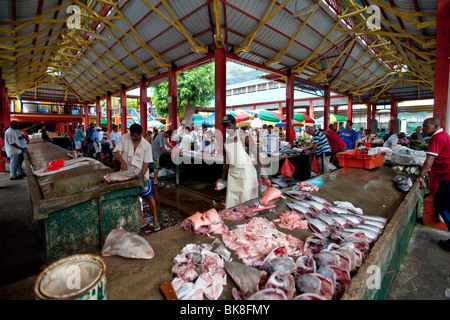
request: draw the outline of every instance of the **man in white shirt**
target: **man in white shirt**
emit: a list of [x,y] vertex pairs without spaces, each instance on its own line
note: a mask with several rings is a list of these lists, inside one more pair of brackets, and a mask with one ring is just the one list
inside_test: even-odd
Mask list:
[[25,150],[20,146],[20,142],[17,135],[18,123],[17,121],[11,121],[10,126],[6,131],[4,141],[5,139],[5,150],[7,155],[10,159],[10,180],[14,180],[23,179],[24,175],[21,165],[22,154]]
[[277,133],[273,132],[273,125],[268,125],[267,127],[267,131],[264,137],[264,140],[265,150],[268,156],[269,156],[273,153],[278,153],[280,149],[280,141],[279,136]]
[[[114,156],[121,164],[120,168],[122,171],[130,169],[133,166],[140,169],[144,179],[144,185],[140,191],[140,196],[147,201],[154,215],[154,231],[159,231],[161,228],[158,222],[156,207],[156,203],[153,194],[155,193],[149,178],[149,164],[153,161],[152,152],[152,148],[150,144],[146,139],[142,137],[142,127],[138,124],[134,124],[129,127],[130,132],[122,136],[114,149]],[[140,218],[142,231],[148,235],[150,232],[150,227],[146,224],[141,210]]]
[[100,127],[96,127],[95,130],[93,138],[94,142],[94,147],[95,151],[94,158],[98,160],[100,160],[100,155],[102,151],[101,140],[102,142],[102,132],[101,134],[102,128]]
[[109,135],[110,147],[109,155],[110,161],[112,164],[113,162],[113,167],[116,171],[117,167],[116,164],[118,163],[117,162],[113,154],[115,146],[117,145],[120,139],[120,135],[118,133],[119,129],[118,125],[113,125],[112,130]]
[[401,132],[397,135],[398,134],[392,134],[386,141],[383,145],[383,147],[386,147],[391,148],[395,145],[397,145],[399,144],[399,140],[404,138],[407,135],[403,132]]

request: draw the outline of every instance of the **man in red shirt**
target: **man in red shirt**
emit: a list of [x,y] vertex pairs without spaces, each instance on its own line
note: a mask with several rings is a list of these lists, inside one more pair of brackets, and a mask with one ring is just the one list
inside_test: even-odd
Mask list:
[[343,152],[347,150],[347,146],[343,139],[332,129],[334,128],[333,124],[329,124],[329,129],[323,132],[327,138],[332,152],[332,157],[331,155],[330,162],[337,166],[338,162],[336,157],[336,153]]
[[[430,169],[430,196],[434,198],[434,204],[436,209],[442,217],[449,231],[450,231],[450,144],[450,136],[440,128],[440,120],[436,118],[428,118],[423,123],[423,132],[431,137],[427,151],[427,156],[417,179],[423,189],[426,185],[427,174]],[[450,239],[446,240],[441,240],[437,243],[445,249],[450,251]]]

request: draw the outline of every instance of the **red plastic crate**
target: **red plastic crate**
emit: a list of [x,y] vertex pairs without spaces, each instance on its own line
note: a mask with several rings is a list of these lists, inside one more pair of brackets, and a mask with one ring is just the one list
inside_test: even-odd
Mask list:
[[349,151],[343,152],[336,154],[339,161],[339,166],[344,167],[350,167],[368,169],[372,169],[380,166],[384,163],[384,159],[385,153],[381,153],[373,155],[368,155],[368,150],[353,150]]

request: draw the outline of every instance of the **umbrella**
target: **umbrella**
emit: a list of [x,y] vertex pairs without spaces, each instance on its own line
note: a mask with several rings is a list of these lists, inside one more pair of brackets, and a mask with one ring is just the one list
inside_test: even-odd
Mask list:
[[202,125],[204,121],[203,121],[204,119],[202,115],[198,114],[197,114],[193,116],[193,124],[194,126],[201,125]]
[[294,113],[294,119],[302,123],[308,123],[312,124],[315,123],[315,120],[307,115],[299,113]]
[[[296,127],[303,126],[303,124],[297,120],[294,120],[293,122],[293,126]],[[280,122],[275,124],[275,127],[281,127],[285,128],[286,126],[286,122]]]
[[242,111],[237,112],[239,113],[234,114],[232,113],[235,117],[237,123],[244,121],[248,121],[254,119],[254,116],[247,113],[248,112]]
[[215,113],[212,113],[211,115],[207,117],[203,120],[203,124],[205,124],[209,126],[215,126]]
[[[331,114],[330,115],[330,122],[343,122],[347,121],[347,119],[339,115]],[[323,123],[324,121],[324,117],[321,117],[317,119],[316,122],[319,122]]]
[[262,120],[276,123],[285,121],[286,117],[285,116],[278,113],[265,110],[261,110],[259,114],[259,118]]

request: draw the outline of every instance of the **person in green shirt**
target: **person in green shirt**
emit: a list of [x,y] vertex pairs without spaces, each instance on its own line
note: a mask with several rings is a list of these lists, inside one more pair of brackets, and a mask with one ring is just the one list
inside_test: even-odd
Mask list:
[[421,134],[422,128],[423,127],[419,126],[414,130],[416,131],[411,134],[409,141],[410,148],[414,150],[421,150],[421,146],[423,142],[423,138]]
[[381,128],[381,129],[377,136],[379,139],[383,139],[384,137],[387,133],[385,130],[385,128]]
[[81,124],[78,125],[78,130],[76,131],[74,140],[75,144],[75,150],[81,152],[82,152],[82,145],[85,139],[85,137],[83,129],[84,126]]

